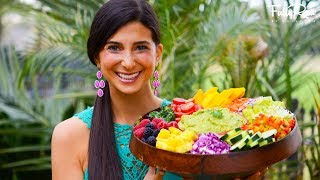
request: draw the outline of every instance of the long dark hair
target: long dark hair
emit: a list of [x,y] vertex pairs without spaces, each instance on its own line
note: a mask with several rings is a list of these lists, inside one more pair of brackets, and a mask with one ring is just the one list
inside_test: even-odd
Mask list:
[[[160,36],[159,25],[156,14],[146,0],[110,0],[102,6],[98,11],[95,16],[91,26],[90,33],[87,43],[87,51],[90,61],[96,66],[99,53],[104,47],[108,39],[120,28],[126,24],[133,21],[139,21],[152,32],[152,38],[157,46],[160,42]],[[102,98],[97,96],[94,107],[89,142],[88,162],[89,179],[94,180],[103,180],[108,179],[112,180],[123,179],[120,160],[116,150],[116,146],[114,130],[114,126],[112,118],[112,111],[109,85],[106,80],[106,86],[104,89],[104,94]]]

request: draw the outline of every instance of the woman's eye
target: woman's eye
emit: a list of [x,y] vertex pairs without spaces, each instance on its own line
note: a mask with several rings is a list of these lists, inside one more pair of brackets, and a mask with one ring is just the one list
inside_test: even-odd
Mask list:
[[141,45],[139,45],[135,48],[138,50],[144,50],[148,49],[147,46]]
[[120,49],[120,47],[119,46],[111,45],[107,47],[108,50],[115,51],[119,51]]

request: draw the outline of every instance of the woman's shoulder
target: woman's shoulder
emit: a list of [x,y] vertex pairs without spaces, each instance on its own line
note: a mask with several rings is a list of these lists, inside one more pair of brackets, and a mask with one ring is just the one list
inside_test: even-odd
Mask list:
[[80,119],[76,117],[71,118],[63,121],[56,125],[53,131],[52,135],[51,146],[51,150],[52,166],[57,177],[58,172],[69,171],[69,172],[73,171],[73,173],[83,177],[83,172],[87,164],[87,157],[89,138],[89,134],[90,134],[89,130],[86,126]]
[[[87,148],[89,140],[90,131],[86,126],[80,119],[76,117],[72,117],[57,124],[53,130],[51,143],[52,149],[60,150],[65,151],[64,155],[65,154],[71,153],[72,154],[76,154],[79,158],[83,159],[85,153],[83,152],[87,152]],[[65,152],[66,151],[68,151],[68,153]]]
[[88,108],[74,115],[73,117],[75,117],[79,118],[82,122],[86,124],[87,128],[91,129],[89,128],[91,128],[91,124],[93,112],[93,107],[86,107]]
[[85,135],[89,133],[89,131],[85,124],[77,117],[73,117],[63,121],[56,125],[53,131],[52,138],[53,142],[55,140],[61,143],[68,145],[68,143],[72,142],[72,144],[75,144],[76,141],[75,140],[84,138]]
[[76,114],[72,117],[61,122],[55,126],[52,137],[55,138],[55,137],[64,141],[71,141],[75,139],[76,138],[80,138],[88,133],[89,133],[88,124],[89,121],[91,126],[91,121],[93,108],[92,107],[88,107],[88,108],[79,113]]

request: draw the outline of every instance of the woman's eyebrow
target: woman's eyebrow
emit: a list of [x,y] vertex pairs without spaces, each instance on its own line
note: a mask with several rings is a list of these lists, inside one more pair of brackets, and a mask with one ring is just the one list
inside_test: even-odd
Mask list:
[[[133,43],[135,44],[133,45],[141,44],[145,44],[150,45],[152,44],[148,41],[138,41]],[[109,44],[122,45],[122,43],[115,41],[108,41],[107,40],[106,45]]]
[[134,43],[134,45],[139,44],[146,44],[151,45],[151,43],[147,41],[138,41]]
[[121,43],[120,42],[112,41],[107,41],[106,44],[112,44],[121,45]]

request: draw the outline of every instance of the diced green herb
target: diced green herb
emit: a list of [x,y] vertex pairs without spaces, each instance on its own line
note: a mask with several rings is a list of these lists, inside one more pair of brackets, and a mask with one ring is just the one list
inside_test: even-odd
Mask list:
[[223,113],[219,110],[216,110],[211,112],[212,116],[213,116],[220,119],[221,118],[223,117]]
[[149,116],[152,118],[161,118],[165,120],[166,122],[170,122],[170,121],[174,120],[175,116],[173,111],[170,106],[165,106],[160,108],[160,111],[153,111],[149,113]]

